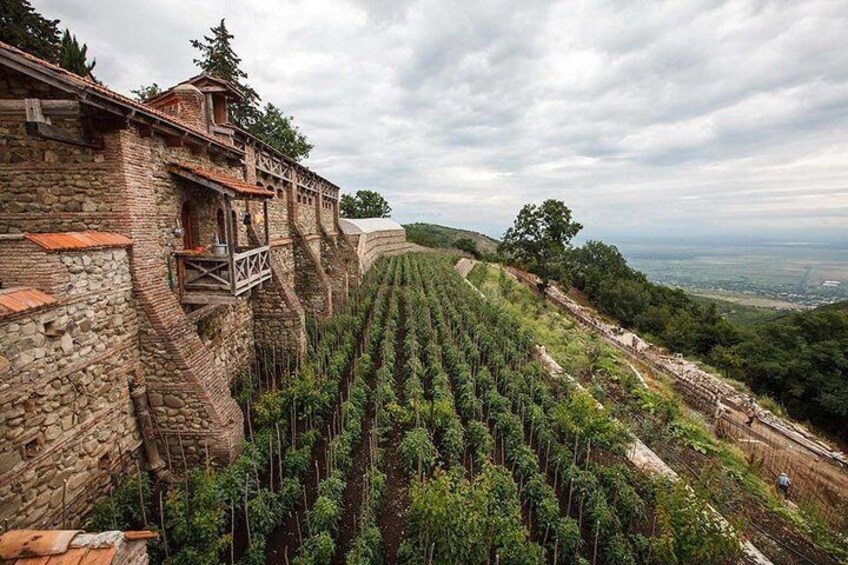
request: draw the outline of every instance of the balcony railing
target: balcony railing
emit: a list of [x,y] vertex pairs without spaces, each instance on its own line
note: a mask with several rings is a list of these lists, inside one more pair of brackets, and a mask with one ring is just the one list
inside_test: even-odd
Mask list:
[[238,296],[265,281],[272,279],[268,245],[235,252],[231,255],[200,254],[187,252],[176,253],[180,286],[185,302],[188,295],[196,293],[221,294]]

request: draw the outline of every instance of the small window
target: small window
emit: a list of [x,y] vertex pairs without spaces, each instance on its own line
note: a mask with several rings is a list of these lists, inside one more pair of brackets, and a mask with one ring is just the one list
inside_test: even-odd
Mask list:
[[32,459],[38,456],[43,449],[43,445],[42,441],[40,437],[36,437],[31,440],[24,445],[23,450],[23,454],[25,459]]

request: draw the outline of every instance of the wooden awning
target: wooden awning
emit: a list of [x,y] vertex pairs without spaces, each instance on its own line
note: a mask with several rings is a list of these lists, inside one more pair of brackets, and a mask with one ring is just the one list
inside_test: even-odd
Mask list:
[[266,200],[274,197],[275,193],[260,187],[254,186],[229,176],[181,163],[174,163],[167,168],[171,174],[198,185],[212,190],[234,199],[243,199]]

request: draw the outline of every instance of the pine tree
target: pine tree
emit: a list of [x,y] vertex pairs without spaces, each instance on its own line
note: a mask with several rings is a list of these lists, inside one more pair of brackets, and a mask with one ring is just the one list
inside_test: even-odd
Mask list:
[[96,65],[96,59],[89,63],[87,62],[87,44],[80,45],[75,35],[71,35],[70,31],[66,29],[63,34],[59,50],[58,63],[61,67],[83,77],[91,77],[91,72]]
[[10,44],[33,55],[54,63],[58,61],[59,47],[59,33],[58,26],[59,20],[48,20],[35,11],[28,0],[0,0],[0,41]]
[[191,40],[191,45],[201,52],[199,58],[193,60],[205,73],[216,76],[229,82],[238,88],[244,97],[244,101],[230,108],[230,114],[236,124],[243,129],[248,129],[258,118],[260,113],[258,108],[259,98],[258,94],[245,82],[248,77],[247,73],[240,68],[241,58],[237,56],[232,47],[231,41],[234,37],[226,27],[225,21],[223,18],[218,26],[211,28],[211,36],[204,36],[202,40]]
[[191,45],[200,52],[200,56],[192,61],[206,73],[228,81],[239,89],[244,97],[244,102],[230,106],[230,115],[236,125],[245,130],[292,159],[299,160],[308,156],[312,146],[306,137],[293,124],[293,118],[283,114],[281,110],[272,104],[267,104],[263,110],[259,108],[260,97],[246,82],[248,74],[240,68],[241,59],[232,48],[231,42],[234,37],[226,27],[225,21],[223,18],[218,25],[210,29],[212,35],[203,37],[203,40],[191,40]]

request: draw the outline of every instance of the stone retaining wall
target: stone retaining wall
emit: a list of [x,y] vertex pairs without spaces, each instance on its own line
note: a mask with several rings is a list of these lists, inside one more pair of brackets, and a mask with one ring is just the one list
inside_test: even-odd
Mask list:
[[[56,305],[0,318],[0,499],[0,522],[8,519],[10,526],[47,527],[60,520],[63,485],[70,525],[79,525],[80,516],[88,511],[95,498],[107,492],[110,474],[134,463],[141,440],[129,394],[129,383],[137,377],[138,352],[135,346],[139,327],[132,292],[127,252],[122,248],[58,254],[45,254],[34,244],[26,242],[27,254],[16,253],[17,246],[0,245],[0,272],[7,281],[5,266],[33,266],[42,262],[54,267]],[[16,284],[28,283],[16,275]]]

